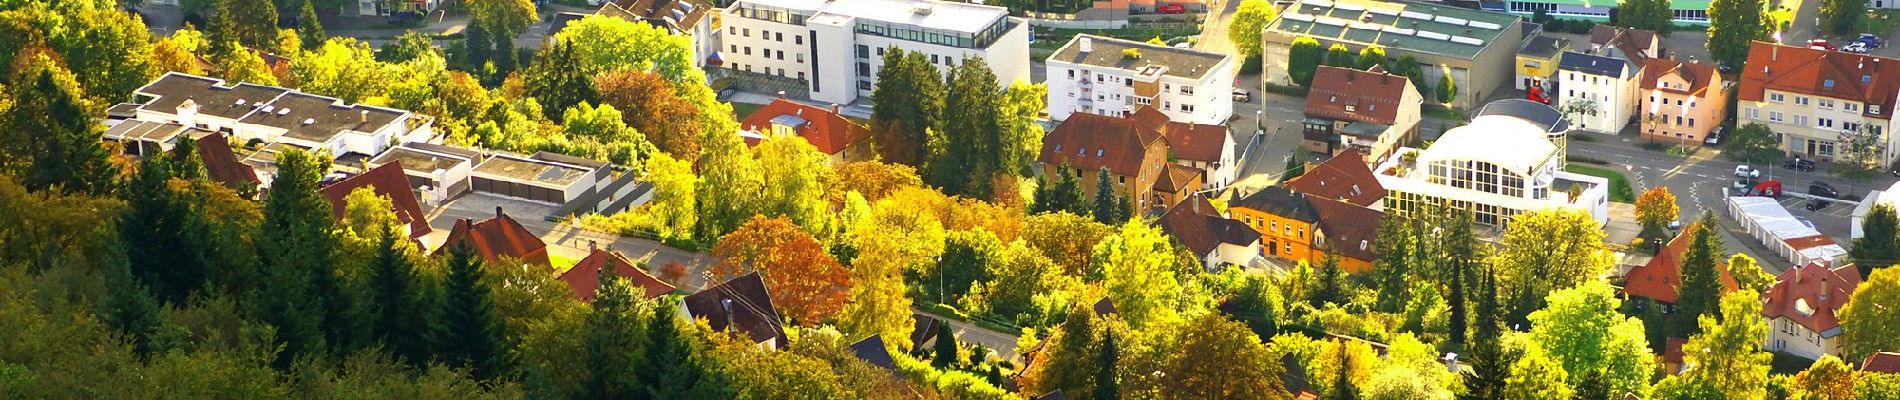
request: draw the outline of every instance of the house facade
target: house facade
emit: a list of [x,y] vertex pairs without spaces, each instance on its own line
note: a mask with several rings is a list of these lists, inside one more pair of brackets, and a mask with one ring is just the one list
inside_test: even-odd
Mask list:
[[1885,150],[1873,157],[1878,165],[1886,165],[1894,160],[1895,148],[1900,142],[1887,133],[1896,130],[1893,116],[1896,97],[1900,94],[1900,60],[1852,53],[1828,51],[1762,42],[1753,42],[1738,87],[1738,123],[1764,123],[1775,133],[1783,151],[1792,156],[1829,161],[1850,157],[1852,142],[1869,140],[1882,144]]
[[1237,58],[1228,55],[1080,33],[1047,59],[1048,109],[1051,119],[1060,121],[1077,112],[1114,116],[1129,115],[1144,106],[1150,106],[1167,115],[1170,120],[1198,124],[1224,124],[1233,114],[1231,89]]
[[1700,63],[1693,60],[1686,62],[1664,59],[1651,59],[1646,62],[1641,83],[1640,134],[1644,139],[1692,146],[1702,144],[1726,117],[1726,99],[1727,87],[1720,72],[1713,65]]
[[1321,65],[1316,73],[1305,103],[1303,133],[1305,146],[1308,151],[1332,156],[1351,149],[1362,156],[1364,163],[1377,164],[1399,147],[1416,139],[1424,99],[1408,78],[1385,73],[1379,68],[1369,71]]
[[1631,122],[1637,107],[1637,93],[1642,72],[1640,65],[1626,59],[1627,55],[1613,48],[1589,54],[1571,51],[1564,54],[1559,64],[1559,76],[1558,89],[1554,99],[1559,108],[1565,111],[1576,128],[1580,130],[1615,135]]
[[[1381,186],[1387,190],[1386,212],[1404,216],[1428,211],[1428,207],[1442,207],[1470,212],[1478,225],[1503,228],[1518,213],[1551,208],[1570,208],[1589,212],[1600,225],[1607,223],[1608,181],[1602,178],[1562,171],[1565,161],[1549,135],[1551,128],[1526,119],[1504,115],[1479,115],[1468,124],[1447,131],[1426,150],[1406,148],[1374,170]],[[1418,154],[1410,163],[1404,154],[1414,152]],[[1513,149],[1507,153],[1496,149]]]
[[1225,125],[1189,123],[1172,120],[1157,108],[1150,106],[1141,106],[1130,116],[1143,126],[1160,133],[1169,144],[1169,156],[1172,163],[1199,171],[1198,184],[1191,190],[1196,191],[1226,188],[1237,179],[1236,173],[1238,166],[1236,143]]
[[1168,164],[1169,146],[1163,135],[1145,126],[1135,119],[1124,117],[1110,117],[1087,113],[1079,113],[1073,115],[1044,136],[1043,146],[1038,158],[1044,176],[1057,177],[1063,172],[1077,174],[1085,195],[1093,199],[1103,188],[1097,187],[1097,171],[1107,170],[1115,193],[1129,199],[1135,210],[1147,210],[1158,206],[1152,189],[1165,172]]
[[1201,195],[1194,195],[1169,209],[1156,221],[1159,227],[1202,261],[1204,270],[1217,273],[1228,266],[1237,266],[1245,268],[1258,268],[1264,264],[1257,261],[1263,251],[1259,233],[1240,221],[1226,218]]
[[1538,35],[1524,41],[1523,46],[1516,55],[1516,78],[1512,84],[1516,90],[1527,90],[1536,87],[1548,90],[1554,88],[1554,79],[1561,56],[1565,52],[1571,50],[1569,40],[1551,36]]
[[1862,280],[1856,267],[1852,264],[1833,266],[1823,261],[1798,265],[1783,272],[1776,281],[1762,296],[1764,303],[1762,313],[1770,328],[1763,339],[1763,350],[1792,355],[1810,359],[1818,359],[1824,355],[1841,355],[1842,333],[1838,314]]
[[1008,16],[1008,8],[976,4],[928,0],[737,0],[721,11],[723,68],[804,81],[813,100],[844,105],[871,94],[886,49],[895,48],[928,55],[932,64],[946,74],[953,66],[970,58],[986,61],[1002,86],[1030,81],[1028,46],[1030,29],[1024,21]]
[[1463,109],[1473,108],[1511,85],[1505,80],[1513,78],[1515,55],[1522,46],[1524,28],[1520,17],[1509,14],[1422,3],[1363,0],[1300,0],[1292,3],[1264,28],[1262,52],[1263,79],[1267,85],[1296,86],[1287,73],[1291,42],[1302,36],[1316,39],[1324,49],[1339,43],[1355,53],[1368,46],[1382,47],[1390,59],[1412,56],[1425,72],[1425,82],[1435,86],[1446,74],[1450,75],[1457,89],[1451,107]]
[[1266,256],[1288,260],[1306,260],[1316,263],[1319,259],[1312,248],[1320,217],[1319,213],[1303,195],[1279,186],[1269,186],[1234,201],[1228,206],[1231,218],[1239,220],[1259,233],[1262,247]]

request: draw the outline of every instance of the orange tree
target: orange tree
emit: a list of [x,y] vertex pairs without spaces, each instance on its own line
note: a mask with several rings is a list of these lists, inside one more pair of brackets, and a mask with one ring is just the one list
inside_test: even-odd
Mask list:
[[1636,217],[1645,234],[1660,234],[1669,222],[1678,218],[1679,210],[1675,196],[1665,187],[1658,186],[1644,192],[1636,199],[1635,208]]
[[722,237],[712,251],[717,263],[709,271],[720,281],[755,271],[759,272],[767,285],[774,305],[785,315],[800,324],[813,325],[830,317],[842,309],[851,285],[850,272],[828,253],[824,245],[785,216],[767,217],[755,215],[736,230]]

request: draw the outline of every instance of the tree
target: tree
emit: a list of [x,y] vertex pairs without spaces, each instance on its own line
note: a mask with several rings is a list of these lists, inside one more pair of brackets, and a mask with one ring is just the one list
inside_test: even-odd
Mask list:
[[695,187],[697,211],[699,222],[693,237],[704,238],[714,238],[721,237],[735,229],[758,212],[758,194],[765,190],[760,164],[748,150],[740,137],[729,132],[707,132],[701,137],[703,146],[698,153],[699,181]]
[[1507,380],[1499,398],[1508,399],[1537,400],[1564,400],[1571,399],[1574,392],[1566,383],[1569,375],[1559,361],[1548,356],[1540,350],[1532,349],[1516,357],[1516,361],[1510,368],[1513,372]]
[[[1576,287],[1554,291],[1548,297],[1549,307],[1529,315],[1532,330],[1526,335],[1528,345],[1545,354],[1571,376],[1580,378],[1592,373],[1600,373],[1610,393],[1644,393],[1656,361],[1647,346],[1642,321],[1619,314],[1620,301],[1611,287],[1601,281],[1592,281]],[[1513,372],[1513,378],[1528,372],[1521,363]],[[1579,389],[1578,385],[1572,384],[1572,389]]]
[[[672,84],[658,74],[636,70],[622,70],[594,76],[593,83],[603,104],[610,104],[620,110],[640,110],[636,112],[623,113],[626,124],[644,135],[661,150],[677,158],[683,159],[700,155],[702,138],[709,134],[693,119],[680,117],[697,114],[697,108],[678,93]],[[570,93],[574,99],[585,99],[587,95]],[[550,64],[549,68],[573,68]],[[550,87],[543,90],[556,91],[563,90]]]
[[1115,191],[1107,168],[1103,166],[1098,172],[1094,202],[1093,214],[1097,222],[1111,225],[1120,222],[1114,219],[1121,213],[1116,210],[1117,203]]
[[1360,50],[1355,68],[1363,70],[1370,71],[1377,67],[1384,68],[1387,61],[1386,53],[1382,47],[1376,46],[1368,46]]
[[1335,339],[1335,347],[1339,348],[1338,355],[1338,373],[1333,376],[1337,377],[1324,398],[1330,400],[1354,400],[1358,399],[1357,388],[1352,381],[1353,359],[1350,351],[1346,350],[1347,346],[1343,339]]
[[1743,253],[1737,253],[1730,256],[1725,264],[1729,274],[1736,282],[1739,290],[1752,293],[1758,293],[1766,291],[1775,281],[1776,277],[1763,271],[1753,258]]
[[602,399],[615,398],[634,398],[642,394],[641,369],[654,366],[640,364],[648,358],[646,323],[652,314],[673,314],[669,312],[657,312],[651,308],[652,303],[640,301],[629,282],[616,276],[613,268],[601,268],[597,278],[599,282],[596,299],[585,321],[580,347],[581,369],[586,375],[573,397]]
[[1351,289],[1346,279],[1345,273],[1340,265],[1341,261],[1336,251],[1329,247],[1323,250],[1325,254],[1318,272],[1319,274],[1317,286],[1308,300],[1315,309],[1324,309],[1326,304],[1343,305],[1353,296],[1347,292]]
[[1322,48],[1319,42],[1311,37],[1301,36],[1291,41],[1288,58],[1288,76],[1293,83],[1303,87],[1310,87],[1312,81],[1326,54],[1326,50]]
[[1627,0],[1616,7],[1617,15],[1617,24],[1625,27],[1655,31],[1660,34],[1667,35],[1674,26],[1671,4],[1668,0]]
[[197,55],[191,50],[186,49],[179,41],[169,37],[158,39],[153,43],[152,58],[152,64],[156,71],[160,73],[172,71],[196,75],[206,75],[205,71],[199,65]]
[[1001,269],[1000,264],[1005,263],[1003,252],[1005,247],[996,236],[986,230],[951,231],[946,238],[943,251],[935,269],[924,272],[918,281],[936,285],[924,284],[919,290],[942,304],[958,304],[975,284],[992,280],[995,270]]
[[[1281,367],[1278,361],[1244,325],[1224,317],[1219,313],[1204,313],[1182,327],[1178,332],[1181,349],[1169,355],[1160,370],[1161,392],[1178,399],[1291,399],[1280,378]],[[1096,399],[1111,399],[1119,397],[1102,395],[1099,384]],[[1114,336],[1110,334],[1103,348],[1112,348]],[[1098,375],[1098,383],[1104,379]]]
[[1874,127],[1862,125],[1864,127],[1851,130],[1844,130],[1838,133],[1838,157],[1828,166],[1829,172],[1856,181],[1866,181],[1872,179],[1885,169],[1886,163],[1882,160],[1886,150],[1886,144]]
[[337,243],[332,230],[330,203],[318,195],[316,187],[322,174],[329,170],[329,158],[295,149],[290,149],[277,155],[278,169],[264,203],[263,218],[256,236],[257,253],[263,275],[261,289],[253,295],[258,319],[275,327],[277,344],[283,348],[274,365],[283,370],[299,357],[320,355],[326,347],[325,340],[331,334],[342,333],[329,318],[350,316],[346,309],[332,309],[329,297],[342,295],[333,278]]
[[1872,400],[1879,399],[1900,398],[1900,374],[1893,374],[1875,373],[1861,375],[1856,379],[1853,389],[1855,400]]
[[1818,400],[1851,400],[1854,396],[1854,391],[1856,371],[1839,358],[1829,354],[1825,354],[1805,370],[1796,375],[1795,379],[1799,392]]
[[[1717,264],[1723,245],[1721,239],[1714,234],[1716,220],[1712,212],[1705,211],[1691,234],[1691,245],[1681,262],[1681,283],[1676,309],[1681,317],[1694,318],[1718,312],[1724,291],[1721,281],[1721,267]],[[1701,332],[1703,328],[1696,324],[1677,324],[1677,335],[1688,336]]]
[[153,154],[142,159],[140,168],[122,193],[128,205],[118,224],[119,235],[132,276],[138,279],[142,290],[148,290],[162,302],[181,305],[204,285],[209,272],[213,267],[206,251],[211,244],[206,242],[204,229],[206,222],[196,203],[198,199],[191,197],[188,191],[175,188],[174,184],[183,184],[187,182],[176,178],[177,163],[169,156]]
[[244,48],[265,51],[274,50],[277,31],[276,26],[279,10],[270,0],[217,0],[215,19],[211,27],[211,35],[214,40],[214,45],[222,45],[226,40],[233,41]]
[[724,280],[753,271],[759,272],[768,286],[774,304],[788,317],[797,323],[811,325],[821,323],[842,309],[851,285],[851,274],[829,254],[822,243],[784,217],[754,216],[738,229],[721,238],[712,255],[719,261],[711,270],[715,279]]
[[115,245],[108,248],[111,252],[107,258],[105,284],[108,296],[100,302],[99,318],[109,327],[130,342],[135,353],[141,358],[150,356],[162,350],[162,344],[155,342],[162,323],[159,316],[159,307],[148,291],[133,277],[121,246]]
[[[1635,208],[1636,218],[1645,233],[1663,233],[1669,222],[1676,221],[1680,212],[1675,197],[1666,187],[1658,186],[1644,192],[1636,199]],[[1650,239],[1667,239],[1658,236]]]
[[529,0],[470,0],[467,5],[471,26],[480,25],[491,37],[492,43],[496,50],[492,55],[498,73],[503,74],[513,71],[515,54],[513,40],[517,36],[525,32],[529,25],[539,19],[535,5]]
[[1468,297],[1465,291],[1466,282],[1475,281],[1476,264],[1481,262],[1483,247],[1474,233],[1474,228],[1470,214],[1461,213],[1452,219],[1451,224],[1446,227],[1442,246],[1444,257],[1440,262],[1446,267],[1444,272],[1448,275],[1450,321],[1449,326],[1450,342],[1464,345],[1466,337],[1466,326],[1468,319],[1466,308]]
[[1271,338],[1279,332],[1276,311],[1279,307],[1274,298],[1269,278],[1255,275],[1247,275],[1243,284],[1223,309],[1232,317],[1244,323],[1260,338]]
[[1239,51],[1239,55],[1246,58],[1259,58],[1261,54],[1261,35],[1266,24],[1276,19],[1278,11],[1270,1],[1262,0],[1242,0],[1230,20],[1227,33],[1229,40]]
[[914,53],[891,47],[883,53],[883,68],[879,70],[873,93],[871,128],[874,133],[874,143],[881,157],[891,162],[915,166],[923,165],[930,140],[928,131],[942,128],[943,121],[945,84],[936,68],[924,53]]
[[1819,28],[1828,34],[1836,36],[1853,34],[1859,32],[1866,25],[1865,20],[1870,8],[1867,0],[1824,0],[1820,2]]
[[1487,268],[1482,284],[1475,316],[1471,322],[1474,328],[1472,344],[1468,349],[1471,371],[1463,373],[1463,381],[1467,391],[1460,399],[1470,400],[1503,398],[1511,376],[1516,354],[1506,351],[1503,342],[1495,268]]
[[[594,82],[588,73],[574,66],[582,64],[572,45],[565,42],[555,42],[542,49],[534,62],[523,75],[526,83],[528,94],[538,100],[544,108],[552,110],[565,110],[578,104],[599,102],[599,94],[595,91]],[[652,98],[652,93],[619,93],[628,97]],[[633,101],[636,99],[622,98],[616,100]],[[678,116],[667,116],[676,120]]]
[[1727,137],[1723,150],[1724,157],[1732,161],[1760,164],[1776,162],[1782,159],[1783,153],[1778,140],[1767,125],[1752,122],[1742,125]]
[[415,366],[426,365],[432,352],[427,322],[434,318],[434,305],[430,296],[433,282],[419,273],[412,258],[414,250],[396,225],[390,224],[379,230],[377,251],[371,260],[370,299],[378,317],[372,328],[372,336],[382,342],[387,350],[398,359]]
[[1175,307],[1182,294],[1182,288],[1176,276],[1170,239],[1158,229],[1139,220],[1131,220],[1122,225],[1119,233],[1103,239],[1094,249],[1094,263],[1104,278],[1104,285],[1119,314],[1127,320],[1130,326],[1139,329],[1153,324],[1173,321],[1177,316]]
[[110,160],[111,156],[99,140],[103,127],[92,119],[98,107],[82,93],[72,74],[40,55],[13,78],[10,99],[11,108],[6,108],[0,116],[0,126],[16,136],[31,133],[30,139],[22,137],[6,150],[0,152],[0,165],[13,170],[30,191],[40,191],[56,186],[70,192],[104,195],[116,185],[117,170]]
[[234,49],[217,53],[215,50],[210,57],[213,63],[223,66],[223,70],[217,75],[228,82],[235,83],[246,82],[263,85],[275,85],[279,82],[272,72],[270,66],[266,65],[260,56],[248,50],[240,49]]
[[[715,368],[709,354],[691,331],[681,331],[679,319],[673,313],[655,311],[648,319],[645,332],[650,341],[640,381],[645,383],[647,397],[655,399],[688,398],[711,398],[732,397],[731,393],[722,393],[729,389]],[[678,308],[677,301],[671,297],[663,297],[656,300],[655,310],[672,310]]]
[[1880,305],[1887,304],[1900,304],[1900,269],[1886,268],[1873,271],[1852,293],[1847,304],[1837,311],[1843,333],[1842,341],[1845,353],[1842,358],[1855,360],[1864,359],[1873,352],[1900,349],[1900,338],[1891,333],[1900,331],[1900,309]]
[[346,102],[362,102],[370,98],[387,96],[389,82],[394,81],[399,73],[396,69],[375,59],[374,52],[366,43],[350,38],[340,38],[326,41],[318,48],[291,61],[290,72],[304,91],[336,97]]
[[1690,337],[1683,347],[1685,369],[1681,378],[1697,383],[1705,383],[1726,398],[1765,398],[1771,355],[1761,350],[1762,338],[1767,335],[1768,326],[1761,313],[1762,304],[1755,295],[1738,292],[1734,295],[1723,296],[1720,305],[1723,311],[1718,315],[1704,315],[1699,317],[1703,332]]
[[1044,393],[1060,389],[1067,393],[1099,393],[1096,388],[1101,377],[1101,348],[1107,344],[1097,337],[1098,326],[1093,311],[1084,305],[1078,305],[1069,309],[1064,320],[1047,340],[1045,356],[1037,356],[1024,372],[1024,393]]
[[933,214],[915,212],[893,199],[884,199],[875,205],[871,216],[854,229],[852,236],[847,239],[857,251],[851,270],[850,300],[839,314],[839,329],[858,337],[879,334],[894,348],[909,348],[911,301],[906,295],[902,274],[913,266],[925,264],[942,253],[945,233],[941,224]]
[[1379,245],[1379,258],[1373,269],[1373,277],[1378,280],[1378,295],[1375,309],[1389,313],[1400,313],[1410,301],[1410,295],[1407,291],[1410,286],[1407,280],[1410,269],[1408,263],[1412,250],[1411,246],[1413,239],[1408,225],[1410,220],[1402,218],[1382,218],[1375,242]]
[[1048,191],[1041,193],[1036,199],[1034,210],[1036,214],[1062,212],[1082,216],[1089,216],[1093,215],[1093,209],[1086,200],[1076,171],[1065,166],[1057,168],[1058,181],[1046,184],[1050,187]]
[[696,185],[699,178],[693,174],[691,162],[677,159],[665,153],[656,153],[646,159],[646,180],[654,185],[653,198],[643,208],[644,212],[656,218],[657,234],[662,241],[676,241],[693,239],[694,228],[698,222],[696,207]]
[[1769,35],[1775,28],[1772,21],[1766,14],[1766,6],[1763,0],[1715,0],[1710,2],[1707,11],[1709,18],[1708,34],[1709,40],[1704,44],[1716,62],[1722,66],[1739,70],[1746,58],[1752,41],[1761,40],[1769,40]]
[[1402,55],[1393,64],[1389,73],[1394,75],[1407,77],[1416,89],[1423,95],[1429,95],[1430,91],[1430,87],[1426,81],[1423,69],[1414,56],[1408,55]]
[[1457,100],[1458,88],[1456,84],[1449,73],[1441,74],[1441,78],[1435,90],[1437,101],[1442,104],[1450,104]]
[[1358,60],[1355,53],[1340,43],[1336,43],[1327,49],[1325,65],[1329,66],[1345,68],[1356,68],[1358,64]]
[[1303,175],[1305,168],[1305,163],[1299,159],[1303,154],[1296,150],[1296,154],[1287,158],[1282,180],[1290,180]]
[[996,76],[981,58],[967,58],[950,71],[942,114],[942,130],[930,138],[925,181],[949,194],[958,194],[974,198],[990,199],[992,177],[998,172],[1001,143],[998,108],[1001,98]]
[[483,262],[464,246],[450,247],[444,286],[445,292],[443,306],[435,333],[439,354],[447,365],[470,370],[473,377],[479,380],[488,380],[505,376],[510,367],[508,357],[510,346],[502,332],[502,322],[495,310],[489,283],[485,277]]
[[1861,227],[1863,233],[1862,237],[1853,239],[1853,245],[1849,252],[1863,277],[1867,276],[1875,269],[1891,265],[1900,260],[1900,237],[1900,217],[1896,217],[1896,210],[1890,205],[1877,203],[1863,220]]
[[931,361],[932,366],[939,369],[943,369],[952,366],[957,360],[958,346],[955,334],[950,323],[941,323],[939,327],[934,345],[934,352]]
[[[697,68],[699,60],[694,58],[691,41],[684,36],[673,35],[664,27],[639,21],[619,18],[589,16],[568,23],[562,30],[552,36],[552,41],[566,44],[572,48],[577,63],[567,66],[590,76],[621,70],[644,71],[659,75],[683,92],[699,92],[693,96],[706,95],[705,101],[716,102],[704,82],[704,73]],[[706,106],[702,113],[721,112],[719,117],[730,119],[725,110],[715,110]],[[529,0],[501,0],[508,2]],[[670,115],[676,117],[695,114]],[[712,105],[707,103],[697,103],[703,106]]]
[[145,25],[135,14],[107,9],[90,9],[61,14],[57,22],[47,22],[46,35],[51,48],[63,59],[63,67],[73,72],[86,94],[108,102],[128,101],[132,91],[151,81],[159,73],[153,67],[153,47],[150,34]]
[[828,164],[828,158],[805,139],[788,135],[768,137],[752,149],[760,165],[773,167],[760,169],[765,190],[758,199],[757,212],[767,215],[789,217],[795,224],[816,235],[822,235],[830,231],[833,218],[831,204],[827,199],[827,191],[836,179]]
[[1500,250],[1494,254],[1492,263],[1499,267],[1499,284],[1505,295],[1512,299],[1508,309],[1509,320],[1516,322],[1531,311],[1542,308],[1541,295],[1558,289],[1576,286],[1600,277],[1613,261],[1603,243],[1604,233],[1588,212],[1571,209],[1552,209],[1515,215],[1500,241]]
[[1011,85],[999,100],[997,113],[1001,139],[997,151],[997,173],[1026,176],[1031,174],[1041,150],[1045,132],[1037,119],[1046,109],[1046,100],[1048,93],[1046,85],[1018,82]]
[[316,12],[313,0],[305,0],[302,5],[299,16],[297,30],[304,49],[314,49],[323,43],[327,37]]

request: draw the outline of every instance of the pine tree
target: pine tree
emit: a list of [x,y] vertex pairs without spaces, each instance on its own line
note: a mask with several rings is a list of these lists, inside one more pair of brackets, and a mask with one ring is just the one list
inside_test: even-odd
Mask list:
[[1104,338],[1101,345],[1096,367],[1094,398],[1101,400],[1120,399],[1117,378],[1115,369],[1119,360],[1119,349],[1113,331],[1104,332]]
[[[543,50],[535,62],[524,75],[528,93],[541,103],[544,109],[552,111],[563,111],[582,103],[598,104],[600,100],[598,94],[595,90],[592,78],[586,71],[573,67],[581,62],[577,57],[571,44],[565,39],[554,43]],[[550,112],[550,116],[561,116],[562,112]]]
[[182,179],[193,181],[199,181],[208,178],[200,155],[196,147],[196,140],[178,140],[171,153],[167,156],[171,172],[171,176]]
[[1585,400],[1608,400],[1612,399],[1612,393],[1609,392],[1610,389],[1604,373],[1601,369],[1595,369],[1584,372],[1578,379],[1577,383],[1572,386],[1575,391],[1574,399]]
[[637,371],[640,362],[646,359],[648,341],[641,322],[642,305],[627,282],[615,276],[612,268],[601,268],[597,296],[587,320],[581,343],[584,350],[582,368],[587,376],[583,381],[583,392],[572,398],[605,399],[633,398],[644,393],[641,377]]
[[947,368],[956,362],[958,349],[957,340],[954,332],[948,323],[939,324],[939,329],[935,343],[931,366],[941,369]]
[[274,365],[285,370],[299,357],[318,355],[326,348],[326,318],[331,314],[324,291],[316,285],[318,274],[330,274],[334,269],[336,239],[333,235],[330,204],[318,195],[316,188],[320,177],[330,166],[327,158],[294,149],[277,154],[278,169],[263,207],[263,216],[256,239],[263,288],[251,294],[259,319],[276,327],[276,337],[283,348]]
[[1681,267],[1681,283],[1677,306],[1678,317],[1681,323],[1677,324],[1679,337],[1688,337],[1700,332],[1698,317],[1706,314],[1717,313],[1723,288],[1720,279],[1717,262],[1722,246],[1721,240],[1713,232],[1715,221],[1712,213],[1705,211],[1692,232],[1690,248],[1683,257]]
[[[713,370],[714,366],[703,356],[689,332],[679,328],[676,314],[668,312],[655,312],[648,318],[646,332],[650,340],[641,380],[647,384],[646,393],[650,399],[705,399],[730,398],[734,394],[726,392],[730,386],[720,381],[720,376]],[[657,300],[656,310],[672,310],[678,307],[677,300],[671,297],[663,297]]]
[[475,76],[485,76],[487,72],[487,65],[493,57],[494,51],[494,44],[486,28],[482,24],[470,22],[467,26],[465,33],[463,61]]
[[502,322],[494,307],[491,290],[484,276],[484,263],[463,246],[450,248],[445,285],[445,298],[436,333],[440,354],[446,365],[469,370],[474,378],[484,381],[504,376],[509,365],[507,361],[508,347],[502,331]]
[[1033,215],[1047,213],[1052,211],[1050,203],[1054,200],[1054,182],[1052,182],[1044,176],[1039,175],[1035,177],[1036,189],[1033,195],[1033,204],[1030,206],[1029,213]]
[[100,303],[99,319],[131,343],[136,354],[143,358],[163,350],[153,341],[162,322],[159,316],[159,307],[145,287],[133,278],[122,246],[109,246],[105,269],[106,297]]
[[1468,319],[1466,307],[1465,281],[1466,271],[1469,267],[1467,262],[1454,261],[1452,264],[1454,269],[1451,274],[1451,280],[1449,284],[1449,298],[1445,300],[1449,301],[1449,334],[1451,343],[1463,345],[1466,341],[1466,326]]
[[312,0],[304,0],[299,16],[297,32],[302,44],[305,49],[314,49],[320,47],[327,38],[326,34],[317,13]]
[[1473,231],[1473,223],[1470,214],[1461,213],[1452,222],[1447,231],[1444,262],[1448,262],[1447,269],[1450,292],[1449,296],[1451,319],[1449,329],[1451,342],[1461,344],[1466,343],[1467,304],[1468,298],[1465,288],[1465,282],[1474,281],[1475,265],[1482,260],[1480,245]]
[[1896,217],[1896,209],[1890,205],[1880,204],[1873,207],[1862,223],[1862,237],[1854,239],[1849,252],[1862,276],[1869,276],[1874,269],[1888,266],[1900,261],[1900,242],[1895,241],[1900,237],[1900,217]]
[[116,185],[115,178],[118,173],[100,139],[104,127],[92,119],[94,107],[77,85],[72,74],[52,62],[45,62],[25,70],[10,83],[12,107],[0,116],[0,129],[11,130],[13,135],[31,134],[32,138],[0,152],[6,156],[0,162],[23,164],[24,168],[17,173],[28,190],[39,191],[57,186],[66,191],[99,195],[106,194]]
[[1412,251],[1410,244],[1413,239],[1408,228],[1406,219],[1394,216],[1382,219],[1376,238],[1380,260],[1375,266],[1375,275],[1379,280],[1377,307],[1380,311],[1388,313],[1401,313],[1410,299],[1408,292],[1410,286],[1406,279],[1408,271],[1407,263]]
[[1058,200],[1059,207],[1052,205],[1052,211],[1066,211],[1077,216],[1090,216],[1091,212],[1079,181],[1079,171],[1064,167],[1062,173],[1061,181],[1056,188],[1057,193],[1054,197]]
[[381,340],[387,350],[399,359],[415,366],[421,366],[429,360],[431,352],[427,322],[433,319],[428,293],[428,283],[418,273],[396,229],[383,228],[380,233],[378,250],[371,262],[372,272],[371,302],[377,310],[377,321],[372,330],[372,337]]
[[1326,398],[1330,400],[1354,400],[1358,398],[1357,388],[1351,381],[1352,360],[1347,349],[1347,343],[1343,340],[1336,340],[1335,344],[1339,349],[1339,372],[1333,385]]
[[152,156],[143,158],[138,173],[129,182],[123,195],[128,205],[118,226],[119,236],[124,243],[127,259],[131,261],[131,273],[160,300],[172,304],[182,304],[190,294],[204,284],[209,262],[204,253],[204,237],[194,230],[202,227],[203,218],[189,198],[179,199],[179,193],[170,187],[174,162],[169,157]]
[[1504,387],[1511,372],[1509,367],[1516,362],[1503,348],[1497,285],[1494,268],[1486,268],[1485,276],[1481,284],[1482,288],[1473,322],[1475,330],[1472,342],[1468,349],[1470,370],[1462,373],[1466,391],[1460,398],[1464,400],[1487,400],[1503,398]]
[[1121,222],[1114,219],[1120,214],[1115,209],[1117,203],[1114,199],[1116,195],[1108,169],[1104,167],[1098,170],[1098,174],[1094,200],[1093,215],[1098,222],[1111,225],[1115,225]]

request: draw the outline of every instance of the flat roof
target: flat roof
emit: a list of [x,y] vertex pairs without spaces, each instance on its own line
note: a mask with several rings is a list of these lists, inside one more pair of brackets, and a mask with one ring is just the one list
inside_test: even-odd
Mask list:
[[399,162],[406,171],[427,175],[437,170],[445,170],[450,169],[461,163],[471,162],[472,158],[458,155],[427,151],[404,146],[399,146],[391,148],[372,159],[371,164],[382,165],[392,162]]
[[265,125],[287,130],[286,137],[320,143],[325,143],[344,131],[373,132],[396,121],[404,113],[391,109],[362,105],[345,105],[338,99],[298,92],[289,92],[267,103],[256,112],[241,119],[241,123]]
[[[1087,34],[1078,34],[1065,45],[1050,56],[1047,60],[1140,72],[1150,66],[1163,66],[1168,68],[1162,74],[1198,80],[1232,56],[1223,54],[1167,46]],[[1082,53],[1080,42],[1085,39],[1090,40],[1091,51]],[[1140,58],[1128,57],[1123,51],[1127,49],[1137,49]]]
[[485,160],[475,167],[474,172],[514,181],[546,184],[564,188],[584,177],[591,170],[561,163],[511,155],[499,155]]
[[136,90],[136,94],[155,97],[138,108],[143,110],[173,114],[187,100],[198,105],[198,113],[232,119],[239,119],[252,111],[255,103],[269,101],[289,91],[285,88],[244,83],[233,86],[224,86],[223,81],[213,78],[170,72]]
[[1267,25],[1267,29],[1294,35],[1304,35],[1336,41],[1340,41],[1471,59],[1491,43],[1499,39],[1503,32],[1521,21],[1521,17],[1509,14],[1422,3],[1373,1],[1369,0],[1300,0],[1283,10],[1277,19]]
[[1775,199],[1764,197],[1738,196],[1729,198],[1735,209],[1741,212],[1742,216],[1783,242],[1787,242],[1796,239],[1822,235],[1819,231],[1796,218]]
[[140,141],[166,142],[171,140],[188,129],[195,129],[174,123],[166,122],[156,122],[137,120],[127,120],[108,128],[103,135],[104,138],[123,141],[131,140]]
[[1538,35],[1525,40],[1522,49],[1520,49],[1519,54],[1529,56],[1544,58],[1552,58],[1556,56],[1563,50],[1569,48],[1569,44],[1567,39],[1549,36]]
[[[813,17],[821,13],[910,25],[925,28],[973,34],[978,33],[991,26],[998,20],[1008,17],[1008,8],[987,5],[926,0],[739,0],[734,7],[750,4],[794,10],[811,11]],[[926,8],[928,12],[920,12],[919,8]]]

